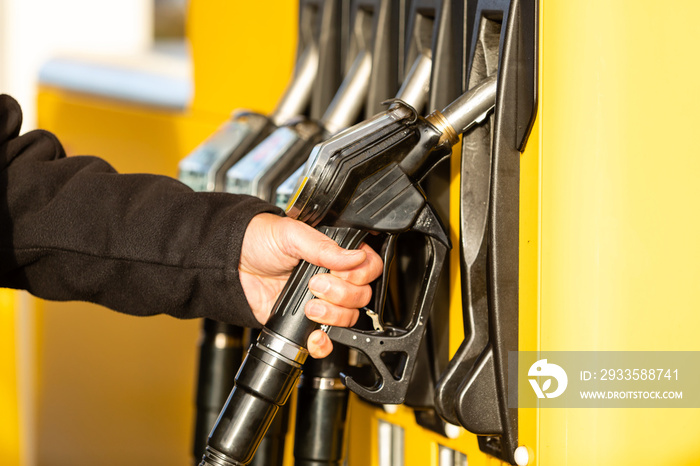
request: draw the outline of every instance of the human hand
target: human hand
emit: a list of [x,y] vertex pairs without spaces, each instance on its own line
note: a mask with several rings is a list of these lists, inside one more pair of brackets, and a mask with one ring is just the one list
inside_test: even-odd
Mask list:
[[[371,297],[370,283],[382,273],[382,260],[370,247],[364,244],[357,250],[346,250],[337,245],[334,241],[308,225],[290,218],[265,213],[254,216],[246,230],[243,241],[239,266],[239,276],[246,297],[258,321],[265,324],[276,300],[295,266],[302,260],[329,269],[330,273],[316,275],[309,282],[309,289],[317,299],[313,299],[305,305],[306,317],[319,323],[337,326],[353,326],[359,315],[358,309],[367,305]],[[311,356],[317,358],[326,357],[332,350],[332,343],[324,331],[316,330],[308,337],[307,348]]]

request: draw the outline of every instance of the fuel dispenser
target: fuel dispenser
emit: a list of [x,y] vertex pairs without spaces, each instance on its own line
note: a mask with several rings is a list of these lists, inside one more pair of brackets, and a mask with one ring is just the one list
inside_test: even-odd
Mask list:
[[519,153],[524,147],[534,120],[536,105],[536,3],[531,1],[482,1],[467,4],[467,86],[471,87],[485,77],[496,73],[499,78],[499,93],[495,112],[485,124],[464,136],[462,143],[460,201],[460,259],[462,300],[465,338],[443,373],[436,388],[436,405],[441,416],[479,436],[479,447],[485,452],[511,463],[515,463],[514,453],[518,445],[517,410],[508,408],[508,396],[505,385],[508,351],[518,351],[519,172]]
[[[518,4],[511,10],[481,3],[475,9],[454,1],[445,6],[412,4],[410,53],[418,58],[412,70],[420,69],[423,56],[461,57],[470,79],[459,88],[468,90],[443,109],[422,119],[413,107],[398,99],[386,111],[335,136],[313,149],[287,214],[316,226],[345,247],[356,247],[368,232],[385,236],[382,252],[386,267],[378,289],[377,310],[367,312],[373,319],[374,330],[325,328],[332,339],[361,353],[372,369],[372,378],[354,374],[352,366],[344,368],[344,352],[335,367],[327,362],[308,368],[302,366],[307,357],[304,345],[309,333],[317,327],[298,311],[312,297],[304,285],[317,269],[304,263],[294,272],[273,311],[272,316],[248,354],[236,378],[236,384],[210,436],[202,465],[248,464],[280,406],[284,405],[304,369],[311,369],[316,393],[323,393],[323,388],[336,388],[337,381],[324,387],[320,381],[330,381],[339,371],[345,385],[367,401],[380,404],[405,403],[413,377],[419,352],[434,380],[439,372],[434,366],[439,348],[435,337],[429,345],[423,342],[430,316],[441,303],[432,303],[442,283],[440,277],[450,242],[438,216],[425,200],[432,194],[439,202],[445,171],[426,176],[451,154],[451,147],[458,143],[460,134],[481,123],[481,131],[468,134],[476,143],[466,145],[484,159],[491,159],[488,137],[501,134],[491,130],[485,119],[496,103],[498,88],[503,96],[505,67],[500,65],[504,45],[520,34],[520,10]],[[397,234],[411,231],[425,237],[423,252],[427,264],[411,309],[403,318],[403,327],[383,318],[392,264],[397,252]],[[447,435],[447,424],[436,416],[449,401],[439,386],[435,391],[414,389],[412,406],[418,408],[417,423]],[[507,423],[513,419],[504,416],[481,442],[482,449],[513,463],[511,444],[518,427]],[[441,37],[434,32],[436,22],[450,21],[462,12],[466,19]],[[304,403],[303,396],[297,408],[297,426],[309,431],[303,420],[309,409],[323,406]],[[520,67],[530,58],[530,71],[534,70],[534,51],[518,44]],[[429,102],[450,98],[450,86],[433,87]],[[256,160],[272,152],[268,149],[251,151],[241,162]],[[522,138],[527,136],[534,110],[534,101],[529,107]],[[504,17],[511,31],[502,41],[500,32]],[[455,82],[454,75],[435,74],[432,80],[445,79]],[[349,78],[358,76],[357,56]],[[462,425],[475,431],[474,425],[457,416]],[[389,299],[396,307],[403,298],[395,295]],[[494,170],[494,188],[503,185]],[[506,394],[497,392],[496,403],[502,403]],[[300,452],[296,461],[301,464],[308,459]],[[339,464],[342,455],[335,454],[331,464]],[[534,74],[522,78],[534,86]],[[274,190],[267,188],[264,195],[271,200]],[[342,442],[326,441],[320,445],[337,445]],[[434,337],[441,323],[432,324]],[[343,415],[330,417],[342,424]],[[491,171],[478,175],[490,180]],[[498,113],[510,111],[502,103]],[[260,169],[260,179],[271,169]],[[534,32],[534,6],[530,16]],[[407,273],[398,265],[394,273]],[[485,195],[488,200],[492,194],[489,188]],[[428,388],[435,383],[428,377]],[[496,374],[489,380],[497,384]],[[299,387],[303,395],[306,382]],[[236,173],[236,165],[228,174]]]

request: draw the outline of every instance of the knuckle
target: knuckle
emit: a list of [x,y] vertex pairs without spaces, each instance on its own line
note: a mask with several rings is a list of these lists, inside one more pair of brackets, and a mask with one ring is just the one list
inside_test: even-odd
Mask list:
[[339,299],[339,304],[344,304],[345,307],[354,308],[366,306],[370,301],[372,293],[371,286],[369,285],[363,285],[359,286],[355,285],[347,286],[343,293],[344,293],[342,299]]
[[323,297],[333,304],[340,304],[345,302],[351,299],[351,293],[350,288],[352,285],[341,280],[331,276],[329,279],[331,281],[331,285]]
[[347,326],[348,317],[347,314],[347,308],[343,308],[336,305],[333,312],[333,319],[334,323],[331,325],[340,326]]
[[319,337],[319,343],[316,347],[315,352],[315,358],[323,358],[329,355],[332,350],[332,344],[327,336],[324,334]]
[[373,267],[371,271],[372,280],[376,279],[377,278],[382,274],[383,270],[383,261],[378,257],[377,256],[377,260],[373,262]]
[[345,323],[345,326],[350,327],[354,325],[357,321],[359,317],[359,310],[357,309],[352,309],[347,313],[346,317],[347,319]]
[[337,321],[337,326],[341,326],[345,327],[349,326],[351,319],[351,313],[346,310],[343,310],[342,312],[338,314],[337,318],[338,322]]
[[372,281],[371,274],[367,267],[363,267],[353,271],[349,274],[348,281],[356,285],[362,286]]
[[338,291],[338,304],[347,303],[351,303],[355,301],[356,295],[355,286],[351,284],[346,284],[341,287],[337,287]]
[[336,251],[337,246],[332,240],[328,239],[322,241],[318,243],[318,249],[320,256],[326,258],[332,256]]
[[329,314],[329,324],[335,326],[348,326],[352,319],[352,310],[338,306],[332,306],[331,312]]
[[371,270],[366,267],[362,267],[345,273],[346,274],[339,277],[346,281],[357,286],[363,286],[368,284],[372,282],[376,278]]
[[294,223],[290,223],[291,219],[286,218],[282,218],[277,226],[278,226],[276,237],[282,251],[288,254],[298,252],[298,246],[295,240],[297,236],[293,233],[295,225]]

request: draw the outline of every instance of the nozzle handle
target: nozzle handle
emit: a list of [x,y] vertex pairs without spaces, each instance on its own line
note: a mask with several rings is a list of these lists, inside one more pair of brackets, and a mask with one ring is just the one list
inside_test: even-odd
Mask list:
[[[328,270],[303,261],[295,269],[273,308],[273,312],[257,341],[251,348],[236,377],[236,384],[210,436],[201,466],[224,466],[249,464],[280,406],[284,405],[296,384],[307,356],[306,344],[308,336],[321,325],[310,320],[304,314],[305,303],[314,298],[308,289],[308,282],[313,275]],[[356,229],[340,227],[322,227],[318,229],[343,247],[357,249],[366,233]]]
[[[378,376],[374,386],[366,386],[354,378],[350,371],[342,375],[348,388],[366,400],[382,404],[396,404],[404,402],[413,372],[418,351],[424,334],[443,265],[449,246],[449,240],[436,214],[430,205],[425,204],[415,221],[412,231],[425,235],[427,264],[422,278],[418,297],[410,312],[411,318],[407,327],[403,328],[388,325],[382,330],[365,331],[342,327],[331,327],[327,334],[333,341],[362,352],[369,359]],[[383,357],[387,354],[402,355],[397,361],[391,361]]]

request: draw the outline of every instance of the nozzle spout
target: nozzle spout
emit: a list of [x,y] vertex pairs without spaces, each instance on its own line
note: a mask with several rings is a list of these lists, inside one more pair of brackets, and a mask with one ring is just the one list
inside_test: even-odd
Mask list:
[[369,79],[372,69],[372,56],[369,51],[363,50],[358,54],[335,96],[328,108],[321,119],[329,135],[334,134],[353,124],[359,115],[367,95]]
[[484,80],[458,98],[446,107],[441,113],[457,134],[463,133],[476,123],[480,122],[487,113],[494,107],[496,98],[497,86],[497,80],[495,75]]
[[428,96],[431,74],[432,61],[431,57],[421,52],[414,62],[397,94],[396,98],[401,100],[411,106],[420,114],[422,109],[426,103]]
[[279,127],[294,117],[302,113],[310,101],[312,90],[316,81],[319,61],[319,52],[318,47],[312,44],[307,47],[302,53],[298,61],[294,71],[294,75],[275,109],[270,117],[273,122]]

